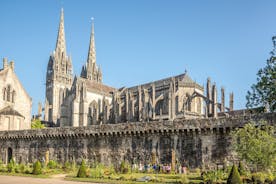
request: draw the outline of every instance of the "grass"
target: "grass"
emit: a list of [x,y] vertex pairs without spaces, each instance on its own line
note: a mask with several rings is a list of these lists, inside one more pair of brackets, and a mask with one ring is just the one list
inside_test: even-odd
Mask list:
[[[130,174],[118,174],[114,175],[106,176],[102,178],[90,178],[92,177],[86,178],[78,178],[73,176],[75,175],[70,175],[65,178],[67,180],[75,181],[90,182],[102,183],[121,184],[140,184],[145,182],[138,182],[137,179],[147,176],[148,176],[153,180],[146,183],[151,184],[157,183],[174,184],[180,184],[181,174],[162,174],[142,173],[132,173]],[[189,174],[188,177],[190,181],[191,182],[196,184],[197,183],[203,182],[198,174]]]
[[18,173],[14,173],[4,172],[0,172],[0,175],[11,176],[19,176],[26,177],[41,178],[49,178],[52,176],[43,174],[37,175],[30,174]]

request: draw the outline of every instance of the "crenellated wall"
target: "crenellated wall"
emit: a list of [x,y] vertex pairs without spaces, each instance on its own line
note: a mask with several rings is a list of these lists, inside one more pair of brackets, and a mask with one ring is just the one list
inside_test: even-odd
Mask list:
[[0,158],[5,163],[12,155],[17,162],[33,162],[38,159],[44,161],[47,154],[52,159],[61,162],[70,161],[74,160],[80,162],[83,158],[91,162],[99,162],[116,165],[125,159],[131,163],[151,163],[155,161],[159,163],[168,164],[175,160],[180,163],[193,168],[198,167],[212,167],[218,164],[223,164],[226,160],[231,162],[234,159],[231,154],[231,139],[229,134],[233,129],[241,127],[249,121],[259,122],[266,119],[269,123],[275,124],[276,120],[276,113],[270,114],[232,117],[228,118],[183,120],[179,119],[172,121],[151,122],[149,123],[143,122],[112,124],[95,125],[86,127],[73,127],[51,128],[38,130],[6,131],[0,132]]

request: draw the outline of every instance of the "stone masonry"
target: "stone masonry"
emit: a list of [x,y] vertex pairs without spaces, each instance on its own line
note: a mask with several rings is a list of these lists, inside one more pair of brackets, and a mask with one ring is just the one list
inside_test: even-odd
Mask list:
[[218,164],[226,164],[226,161],[234,161],[235,159],[231,153],[231,139],[228,133],[237,128],[243,127],[245,123],[252,121],[256,123],[265,120],[272,124],[276,123],[276,112],[271,114],[253,115],[241,115],[225,118],[190,119],[190,120],[179,119],[171,121],[135,122],[129,123],[113,124],[93,125],[85,127],[72,127],[50,128],[38,130],[33,130],[11,131],[0,132],[0,158],[5,164],[12,156],[18,162],[26,163],[38,160],[44,160],[47,154],[51,160],[52,159],[62,163],[74,160],[79,163],[83,158],[90,162],[100,162],[107,165],[112,164],[116,166],[124,160],[132,164],[137,163],[151,163],[153,158],[159,163],[166,164],[172,163],[172,157],[178,162],[191,168],[202,167],[209,168],[214,167]]

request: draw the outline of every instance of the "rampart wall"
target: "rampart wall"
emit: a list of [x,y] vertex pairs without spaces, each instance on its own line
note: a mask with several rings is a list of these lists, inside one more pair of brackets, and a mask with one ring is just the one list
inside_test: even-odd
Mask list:
[[0,132],[0,158],[5,164],[12,156],[18,162],[33,162],[38,159],[42,161],[49,160],[55,160],[62,163],[66,161],[73,161],[80,162],[83,158],[90,162],[100,162],[106,164],[118,165],[124,160],[132,164],[137,163],[157,163],[168,164],[180,163],[192,168],[201,167],[213,167],[219,164],[224,164],[235,160],[231,150],[231,138],[229,134],[233,129],[243,127],[246,122],[253,121],[257,123],[265,120],[272,124],[276,123],[276,113],[268,114],[211,119],[201,119],[185,120],[177,119],[173,121],[165,121],[143,122],[112,124],[94,125],[86,127],[73,127],[51,128],[36,130],[8,131]]

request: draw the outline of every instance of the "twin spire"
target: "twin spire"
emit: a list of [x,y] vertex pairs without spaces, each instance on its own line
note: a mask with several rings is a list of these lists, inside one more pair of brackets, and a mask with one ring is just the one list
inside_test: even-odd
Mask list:
[[64,24],[64,14],[63,9],[62,7],[61,12],[60,21],[58,33],[57,39],[55,52],[58,53],[63,53],[66,57],[66,44],[65,39]]
[[90,42],[88,54],[88,62],[92,64],[92,63],[96,63],[96,54],[95,45],[94,30],[94,19],[92,16],[92,24],[91,31]]
[[[91,31],[89,48],[88,53],[87,61],[85,65],[82,69],[81,75],[82,77],[87,79],[92,80],[99,82],[101,82],[102,78],[102,74],[101,71],[96,64],[96,51],[95,46],[94,27],[94,18],[92,18],[92,24]],[[61,12],[59,27],[58,34],[55,51],[58,55],[62,56],[62,55],[66,56],[66,43],[65,39],[64,22],[64,12],[62,7]]]

